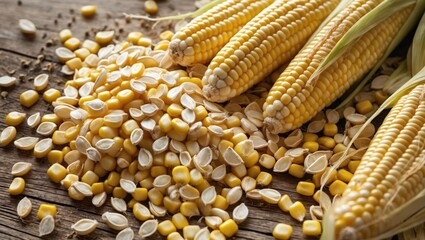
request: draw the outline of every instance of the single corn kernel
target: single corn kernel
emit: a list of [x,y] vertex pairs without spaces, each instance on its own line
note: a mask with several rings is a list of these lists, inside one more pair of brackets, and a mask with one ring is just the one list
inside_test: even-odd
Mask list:
[[212,208],[218,208],[224,210],[225,210],[229,207],[229,203],[228,203],[226,198],[225,197],[221,195],[217,195],[215,200],[212,206],[214,207]]
[[46,102],[50,103],[54,101],[61,96],[61,92],[60,91],[56,89],[51,88],[47,90],[43,93],[43,98]]
[[101,193],[105,191],[104,184],[103,182],[95,182],[97,183],[93,183],[91,186],[91,188],[93,195],[95,195]]
[[319,145],[325,148],[326,149],[333,149],[335,147],[336,143],[334,139],[334,138],[326,136],[322,136],[324,137],[320,137],[318,140]]
[[73,51],[77,49],[80,45],[81,43],[79,39],[74,37],[72,37],[70,38],[64,42],[64,46],[70,50]]
[[30,107],[36,103],[39,99],[39,93],[33,90],[28,90],[20,94],[20,101],[21,105],[22,105],[26,107]]
[[338,195],[342,195],[342,194],[345,190],[347,188],[347,184],[340,180],[335,180],[332,184],[331,183],[329,187],[329,191],[333,197],[334,196],[338,194]]
[[74,70],[82,68],[82,62],[80,58],[76,57],[76,58],[71,59],[66,62],[66,64],[70,70]]
[[371,112],[374,108],[373,109],[373,105],[369,100],[365,100],[360,102],[359,101],[356,105],[356,109],[358,113],[359,112],[361,114],[367,114]]
[[281,240],[286,240],[290,238],[292,234],[293,230],[292,226],[291,226],[287,224],[279,223],[274,228],[272,234],[274,238]]
[[177,230],[172,221],[168,220],[165,220],[158,224],[157,230],[161,235],[166,236],[173,232],[176,232]]
[[336,124],[332,123],[326,123],[323,130],[324,135],[331,137],[332,137],[338,133],[338,128]]
[[167,240],[184,240],[184,238],[180,235],[181,234],[177,232],[173,232],[171,233],[167,236]]
[[173,215],[171,220],[177,229],[180,230],[189,225],[189,223],[187,219],[183,214],[179,213]]
[[15,139],[16,135],[17,132],[15,127],[13,126],[9,126],[4,129],[3,130],[0,134],[0,147],[2,147],[6,146],[12,142]]
[[40,204],[37,214],[37,217],[41,220],[46,217],[50,215],[51,216],[54,218],[55,218],[57,210],[56,205],[52,204]]
[[62,163],[64,154],[63,153],[62,151],[58,150],[53,150],[49,152],[47,156],[47,159],[50,164],[58,163]]
[[289,195],[286,194],[282,196],[279,201],[278,204],[279,207],[282,211],[287,212],[289,211],[290,205],[291,207],[293,203],[289,196]]
[[172,171],[172,175],[173,179],[176,183],[187,184],[190,182],[190,174],[189,169],[185,166],[176,166],[178,167],[174,167]]
[[146,0],[144,4],[144,8],[146,12],[147,13],[151,15],[155,15],[158,11],[158,6],[156,2],[152,0]]
[[321,224],[319,221],[315,220],[305,220],[303,223],[302,228],[303,234],[307,236],[318,236],[320,235],[322,230],[321,228]]
[[95,54],[99,51],[100,47],[100,46],[97,42],[90,40],[89,41],[88,39],[83,42],[82,47],[87,49],[93,54]]
[[85,5],[87,6],[82,6],[80,10],[81,15],[84,17],[89,18],[94,16],[96,12],[97,9],[96,6],[92,5]]
[[141,32],[130,32],[127,37],[127,41],[128,41],[134,44],[137,44],[139,39],[144,36],[143,35]]
[[212,240],[226,240],[226,238],[223,233],[218,230],[215,230],[211,232],[209,236],[209,239]]
[[115,33],[114,31],[100,31],[102,32],[97,32],[95,36],[95,41],[101,45],[105,45],[109,43],[113,40]]
[[99,181],[99,176],[97,176],[95,172],[88,170],[90,171],[88,171],[81,177],[81,181],[86,183],[90,185],[92,185],[97,182]]
[[306,142],[316,142],[318,139],[319,138],[317,134],[311,133],[304,133],[303,136],[303,141]]
[[315,188],[315,184],[314,184],[311,182],[299,181],[296,187],[296,192],[302,195],[307,196],[313,196]]
[[301,202],[298,201],[294,203],[289,207],[289,212],[292,217],[300,222],[302,222],[305,216],[306,212],[306,210],[304,206]]
[[119,187],[115,187],[113,190],[112,195],[116,198],[122,198],[122,199],[126,198],[127,194],[127,193],[123,188]]
[[5,122],[8,126],[16,126],[20,124],[25,120],[26,115],[25,113],[15,112],[17,111],[12,111],[6,115]]
[[194,240],[196,234],[200,231],[200,227],[197,225],[188,225],[183,228],[183,235],[185,239],[190,240]]
[[268,154],[262,154],[260,158],[259,162],[261,166],[268,169],[272,169],[274,167],[276,160],[274,157]]
[[304,167],[301,165],[295,164],[291,164],[290,169],[289,167],[288,173],[293,176],[299,178],[303,178],[305,174]]
[[354,175],[350,172],[344,169],[341,169],[337,171],[337,179],[338,179],[346,183],[348,183],[351,179],[353,176]]
[[152,44],[152,40],[150,38],[142,37],[138,39],[137,45],[145,47],[150,47]]
[[72,38],[72,34],[71,30],[67,29],[64,29],[60,31],[59,36],[61,43],[63,43],[67,41],[68,39]]
[[347,147],[343,144],[342,143],[338,143],[338,145],[337,143],[333,150],[334,153],[342,152],[346,150]]
[[47,171],[47,174],[50,180],[56,183],[58,183],[66,177],[67,173],[67,171],[65,167],[58,163],[53,163],[55,164],[51,165]]
[[160,35],[160,39],[162,40],[166,40],[171,41],[172,38],[174,34],[172,31],[167,30],[167,31],[162,32]]
[[11,183],[8,189],[8,193],[11,195],[18,195],[22,193],[24,191],[25,187],[25,180],[21,177],[15,177]]
[[353,160],[349,162],[348,165],[348,170],[352,173],[354,174],[357,169],[358,165],[359,167],[360,161],[358,160]]
[[272,179],[272,175],[270,173],[261,171],[256,178],[257,184],[257,185],[262,186],[267,186],[271,183]]
[[319,143],[315,142],[303,142],[305,143],[301,146],[304,148],[308,149],[310,153],[318,151],[319,147]]
[[61,185],[65,187],[65,189],[69,189],[72,184],[73,183],[78,181],[79,180],[79,176],[74,174],[67,174],[65,178],[61,181]]
[[145,201],[148,197],[148,190],[145,188],[136,188],[134,192],[131,194],[136,201]]
[[219,230],[227,237],[229,238],[233,236],[238,230],[238,226],[234,220],[232,219],[228,219],[219,226]]
[[78,49],[74,51],[75,55],[83,61],[91,54],[89,50],[85,48],[82,48]]
[[241,182],[241,178],[240,180],[237,176],[232,173],[227,173],[229,174],[226,174],[224,178],[224,182],[225,182],[227,186],[232,187],[240,186]]

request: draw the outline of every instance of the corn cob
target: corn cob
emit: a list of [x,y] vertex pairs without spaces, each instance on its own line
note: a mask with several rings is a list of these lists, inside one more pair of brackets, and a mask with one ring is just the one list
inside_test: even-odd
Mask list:
[[323,27],[310,43],[298,54],[278,79],[270,91],[263,107],[266,127],[273,133],[282,133],[298,127],[312,118],[318,112],[341,96],[354,82],[371,69],[374,65],[383,55],[394,37],[410,14],[412,7],[405,8],[392,15],[363,35],[340,57],[317,77],[309,80],[313,73],[337,43],[352,26],[361,18],[383,1],[375,0],[354,0],[349,5],[327,24]]
[[189,66],[196,63],[205,64],[209,62],[230,39],[234,35],[248,22],[274,1],[272,0],[228,0],[216,6],[193,20],[186,26],[181,29],[174,35],[173,39],[170,43],[170,54],[175,62],[183,66]]
[[210,64],[202,82],[204,86],[203,90],[204,94],[209,100],[217,102],[224,102],[231,98],[239,95],[263,79],[279,66],[291,60],[299,51],[322,22],[338,4],[339,0],[277,0],[244,26],[217,55]]
[[[377,132],[347,188],[326,219],[327,226],[335,226],[329,233],[325,228],[326,239],[332,239],[336,237],[340,239],[360,239],[382,237],[379,235],[396,227],[421,208],[415,203],[416,210],[406,208],[407,203],[422,193],[422,199],[425,187],[425,83],[413,89],[409,94],[403,96],[392,109]],[[394,214],[397,210],[402,214],[396,214],[396,219],[384,216]],[[399,209],[404,205],[405,211]],[[332,238],[326,234],[333,234]]]

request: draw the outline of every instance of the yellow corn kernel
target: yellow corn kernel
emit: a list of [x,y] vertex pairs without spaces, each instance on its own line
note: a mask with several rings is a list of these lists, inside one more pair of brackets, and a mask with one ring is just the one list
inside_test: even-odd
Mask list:
[[119,187],[116,187],[114,188],[112,193],[113,197],[118,198],[122,198],[122,199],[126,198],[127,194],[127,193],[123,188]]
[[361,160],[353,160],[349,162],[348,165],[348,170],[352,173],[354,174],[357,169],[358,165],[359,167],[360,161]]
[[105,101],[109,100],[112,96],[110,92],[108,91],[101,91],[103,92],[99,92],[97,95],[97,98],[105,102]]
[[344,144],[340,143],[339,143],[333,148],[333,152],[335,153],[342,152],[346,150],[346,146]]
[[196,106],[198,107],[195,107],[194,113],[195,111],[195,121],[201,121],[206,117],[208,116],[208,113],[204,106],[200,105]]
[[178,167],[174,167],[172,171],[172,175],[173,179],[176,183],[187,184],[190,182],[190,174],[189,169],[185,166],[176,166]]
[[135,120],[131,119],[129,120],[128,120],[122,124],[121,129],[125,135],[130,136],[131,132],[137,128],[139,128],[139,126],[137,122]]
[[70,38],[64,42],[64,46],[70,50],[73,51],[75,50],[80,46],[81,42],[78,38],[72,37]]
[[[333,169],[329,175],[329,179],[328,179],[325,184],[327,185],[331,183],[336,179],[337,172],[334,168],[334,171]],[[320,181],[320,185],[322,181],[321,179],[322,175],[327,174],[327,173],[330,169],[330,167],[327,167],[325,171],[323,173],[319,174],[317,174]]]
[[167,174],[167,170],[166,167],[162,166],[155,166],[151,167],[151,176],[155,178],[156,177],[158,176]]
[[183,214],[179,213],[173,215],[171,220],[177,229],[180,230],[189,225],[189,223],[187,219]]
[[107,194],[112,194],[114,187],[109,185],[106,179],[104,182],[104,189]]
[[158,6],[156,2],[152,0],[146,0],[144,4],[144,8],[146,12],[147,13],[151,15],[155,15],[158,11]]
[[256,179],[259,174],[260,174],[261,170],[261,169],[258,165],[254,165],[256,166],[249,167],[247,171],[247,175],[255,179]]
[[10,126],[16,126],[20,124],[25,120],[26,115],[27,114],[23,113],[13,111],[7,114],[5,119],[5,123]]
[[361,114],[367,114],[371,112],[374,108],[373,109],[373,104],[369,101],[371,100],[363,100],[365,101],[358,102],[356,105],[356,110]]
[[290,168],[289,169],[288,173],[293,176],[299,178],[303,178],[305,174],[304,167],[301,165],[295,164],[291,164]]
[[50,164],[58,163],[62,163],[64,154],[63,153],[62,151],[58,150],[54,150],[50,151],[47,155],[47,159]]
[[317,134],[311,133],[304,133],[303,136],[303,141],[306,142],[317,142],[318,138],[319,138]]
[[240,186],[241,182],[241,179],[237,177],[237,176],[232,173],[227,173],[229,174],[226,174],[224,178],[224,182],[225,182],[227,186],[232,187]]
[[91,189],[93,193],[93,195],[95,195],[101,193],[105,191],[104,184],[103,182],[95,182],[97,183],[93,183],[91,186]]
[[260,165],[265,168],[270,169],[272,169],[273,168],[276,161],[276,159],[272,156],[268,154],[262,154],[259,160]]
[[66,62],[66,64],[70,70],[74,70],[82,68],[82,62],[80,58],[76,57],[76,58],[71,59]]
[[62,180],[64,179],[67,174],[67,171],[65,167],[58,163],[53,163],[55,164],[51,165],[47,171],[47,174],[50,180],[56,183],[58,183]]
[[189,217],[197,216],[200,214],[199,209],[196,203],[194,202],[188,201],[184,201],[180,206],[180,212],[185,216],[191,218]]
[[233,236],[238,230],[238,226],[234,220],[232,219],[228,219],[219,226],[219,230],[227,237],[229,238]]
[[214,230],[210,233],[209,238],[211,240],[226,240],[226,238],[223,233],[218,230]]
[[244,156],[242,156],[242,158],[246,167],[249,168],[257,164],[259,160],[259,155],[258,151],[254,150],[250,155],[246,157]]
[[99,128],[99,130],[98,135],[102,138],[109,138],[111,139],[118,136],[118,129],[109,127],[107,126],[103,126]]
[[180,235],[181,234],[177,232],[173,232],[171,233],[167,236],[167,240],[184,240],[184,238]]
[[275,159],[279,159],[284,156],[286,155],[284,154],[288,151],[287,150],[286,148],[282,146],[283,147],[279,147],[277,151],[274,154]]
[[92,5],[85,5],[87,6],[83,6],[80,8],[80,12],[83,17],[89,18],[94,16],[96,12],[97,9],[96,6]]
[[318,151],[319,147],[319,143],[315,142],[303,142],[305,143],[301,146],[304,148],[308,149],[310,153],[311,151],[311,153],[317,151]]
[[324,135],[331,137],[332,137],[338,133],[338,128],[336,124],[332,123],[326,123],[323,130]]
[[281,240],[286,240],[290,238],[292,234],[293,230],[292,226],[291,226],[287,224],[279,223],[274,228],[272,234],[274,238]]
[[82,48],[78,49],[74,51],[75,55],[83,61],[91,54],[89,50],[85,48]]
[[144,36],[143,35],[141,32],[130,32],[127,37],[127,41],[128,41],[134,44],[137,44],[139,39]]
[[197,225],[189,225],[183,228],[183,235],[185,239],[190,240],[194,240],[196,234],[200,231],[200,227]]
[[164,196],[163,203],[164,207],[166,208],[169,213],[178,213],[180,209],[181,204],[182,204],[180,200],[178,198],[174,199],[172,199],[168,196],[166,196],[165,198]]
[[174,34],[172,31],[167,30],[167,31],[162,32],[160,35],[160,39],[162,40],[166,40],[171,41],[172,38]]
[[134,200],[135,199],[137,201],[145,201],[148,197],[148,190],[145,188],[136,188],[134,192],[131,194]]
[[88,39],[83,42],[82,47],[88,49],[92,54],[96,54],[99,51],[100,47],[98,43],[94,41],[90,40],[89,41]]
[[62,145],[67,143],[68,142],[69,142],[67,138],[66,137],[66,133],[63,131],[58,131],[58,130],[54,132],[52,138],[53,143],[58,145]]
[[113,40],[115,32],[113,31],[100,31],[102,32],[97,32],[95,36],[95,41],[101,45],[105,45],[109,43]]
[[151,189],[153,186],[153,181],[154,179],[152,177],[148,177],[144,179],[139,183],[141,187],[148,189]]
[[138,202],[135,202],[133,206],[133,213],[135,218],[140,221],[144,221],[148,220],[148,219],[153,217],[149,211],[147,207]]
[[311,182],[299,181],[296,187],[296,192],[302,195],[307,196],[313,196],[315,188],[315,184]]
[[22,105],[26,107],[30,107],[36,103],[39,99],[39,93],[33,90],[28,90],[20,94],[20,101],[21,105]]
[[351,179],[353,176],[354,175],[350,172],[344,169],[341,169],[337,171],[337,179],[338,179],[346,183],[348,183]]
[[61,96],[61,92],[60,91],[56,89],[51,88],[47,90],[43,93],[43,98],[46,102],[50,103],[54,101]]
[[148,191],[148,197],[151,202],[156,205],[161,205],[163,201],[163,195],[158,189],[154,188],[153,188]]
[[68,39],[72,38],[72,34],[71,30],[67,29],[64,29],[60,31],[59,36],[61,43],[63,43],[67,41]]
[[150,38],[142,37],[138,39],[137,45],[146,47],[150,47],[152,44],[152,40]]
[[283,211],[286,212],[288,212],[290,207],[293,203],[289,196],[290,195],[284,194],[280,199],[278,203],[279,208]]
[[6,146],[12,142],[15,139],[16,135],[17,132],[15,127],[13,126],[8,126],[0,132],[0,135],[2,135],[0,139],[0,147],[2,147]]
[[319,221],[315,220],[305,220],[303,223],[302,228],[303,234],[307,236],[318,236],[320,235],[322,230],[321,228],[321,224]]
[[92,171],[88,171],[81,177],[81,181],[86,183],[90,185],[92,185],[97,182],[99,181],[99,176],[98,176]]
[[335,138],[324,136],[322,138],[321,136],[318,140],[319,145],[327,149],[333,149],[335,147],[336,143],[334,139]]
[[258,175],[256,179],[257,183],[257,185],[262,186],[267,186],[271,183],[272,179],[272,175],[271,174],[267,172],[261,171]]
[[334,182],[330,184],[329,189],[330,194],[333,196],[337,195],[342,195],[342,194],[345,190],[347,188],[347,184],[343,182],[340,180],[335,180]]
[[134,99],[135,95],[133,91],[129,89],[126,89],[122,90],[116,94],[116,98],[124,105],[130,102]]
[[54,218],[55,218],[57,210],[56,205],[52,204],[40,204],[37,214],[37,217],[41,220],[46,217],[50,215],[51,216]]
[[116,172],[110,172],[107,179],[109,185],[114,187],[119,185],[120,178],[120,174]]
[[301,202],[298,201],[294,203],[289,207],[289,212],[292,217],[297,220],[301,222],[302,222],[305,216],[306,212],[306,210],[304,206]]
[[8,193],[11,195],[18,195],[22,193],[24,191],[25,187],[25,180],[21,177],[15,177],[11,183],[8,189]]
[[79,180],[79,176],[78,176],[74,174],[67,174],[63,180],[61,181],[61,185],[65,187],[65,189],[68,189],[72,184],[73,183],[78,181]]
[[134,199],[131,199],[131,200],[127,202],[127,207],[131,209],[133,209],[134,206],[137,202],[138,204],[138,201]]
[[172,221],[168,220],[165,220],[158,224],[158,228],[157,229],[160,234],[164,236],[166,236],[173,232],[176,232],[177,230],[175,226]]
[[245,133],[237,133],[239,134],[235,134],[232,138],[231,141],[236,145],[240,142],[241,142],[248,139],[248,138]]
[[83,200],[85,197],[84,195],[79,192],[73,187],[71,186],[72,187],[68,188],[68,195],[71,199],[79,201]]
[[214,207],[212,208],[218,208],[224,210],[225,210],[229,207],[229,203],[228,203],[226,198],[225,197],[221,195],[217,195],[215,200],[212,206]]
[[384,91],[380,90],[374,92],[374,96],[376,100],[376,102],[379,106],[380,105],[388,98],[388,96]]

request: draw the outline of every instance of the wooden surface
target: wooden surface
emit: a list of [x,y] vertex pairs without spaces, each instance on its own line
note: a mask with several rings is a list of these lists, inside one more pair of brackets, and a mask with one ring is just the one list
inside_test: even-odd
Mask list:
[[[43,47],[46,55],[46,60],[42,62],[42,68],[48,64],[53,64],[55,71],[51,74],[49,86],[61,89],[66,79],[59,71],[61,67],[58,63],[53,54],[54,49],[60,46],[59,42],[50,47],[46,47],[46,42],[53,38],[57,38],[59,31],[64,28],[70,28],[75,36],[83,40],[86,32],[90,32],[89,38],[93,38],[92,29],[124,29],[120,39],[131,31],[140,30],[150,37],[157,38],[157,32],[170,26],[170,23],[161,23],[153,31],[148,24],[142,24],[138,21],[133,20],[130,24],[125,24],[122,12],[143,14],[143,0],[112,0],[104,1],[98,0],[89,2],[98,6],[97,15],[92,19],[88,20],[81,17],[78,9],[88,1],[80,0],[67,1],[61,0],[23,0],[20,6],[17,0],[0,0],[0,76],[8,74],[15,70],[13,76],[18,77],[21,73],[26,75],[20,83],[13,87],[1,90],[9,93],[6,99],[0,98],[0,130],[5,128],[4,118],[8,112],[14,110],[31,114],[37,112],[44,114],[51,112],[52,108],[41,99],[34,107],[28,109],[19,105],[19,93],[32,88],[32,78],[38,74],[46,71],[39,69],[32,70],[33,66],[26,68],[21,67],[21,60],[28,60],[34,63]],[[95,208],[89,199],[82,201],[74,201],[69,198],[66,191],[58,184],[50,182],[46,175],[46,171],[49,165],[45,159],[35,159],[30,151],[20,151],[14,148],[12,144],[5,148],[0,148],[0,239],[38,239],[38,226],[39,220],[35,217],[40,203],[52,203],[57,205],[58,211],[55,233],[42,239],[112,239],[117,232],[108,228],[101,220],[101,213],[112,210],[108,201],[103,208]],[[293,239],[302,239],[301,225],[277,207],[266,204],[249,200],[244,200],[248,206],[250,211],[249,219],[241,225],[235,239],[273,239],[271,233],[274,226],[278,223],[287,223],[294,227]],[[7,193],[7,189],[12,179],[10,172],[12,165],[19,161],[27,161],[33,163],[33,169],[25,178],[27,183],[24,193],[19,196],[11,196]],[[315,202],[310,198],[295,193],[296,180],[286,174],[273,174],[273,180],[272,187],[278,190],[283,194],[289,194],[294,201],[301,200],[305,203],[307,208]],[[85,238],[73,236],[69,226],[81,218],[89,218],[98,220],[101,224],[95,232]],[[169,15],[194,10],[193,0],[159,1],[160,10],[159,15]],[[33,210],[30,216],[23,221],[18,218],[15,211],[18,201],[26,195],[33,202]],[[29,39],[23,36],[17,27],[19,18],[27,18],[34,22],[38,29],[35,38]],[[24,122],[18,129],[17,138],[25,136],[36,136],[36,131],[29,129]],[[134,231],[137,232],[141,223],[134,218],[132,213],[128,212],[128,218]],[[150,239],[161,239],[158,235]],[[196,224],[197,218],[190,221]],[[72,16],[76,18],[72,23]],[[309,213],[306,218],[310,219]]]

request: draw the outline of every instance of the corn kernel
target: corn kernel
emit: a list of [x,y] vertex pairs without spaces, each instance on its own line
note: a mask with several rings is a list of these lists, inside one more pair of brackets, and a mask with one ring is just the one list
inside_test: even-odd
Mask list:
[[184,238],[180,235],[181,234],[177,232],[173,232],[171,233],[167,236],[167,240],[184,240]]
[[134,192],[131,194],[136,201],[145,201],[148,197],[148,190],[145,188],[136,188]]
[[73,184],[71,183],[77,182],[79,180],[79,176],[78,176],[74,174],[67,174],[63,180],[61,181],[61,185],[63,186],[67,189]]
[[303,141],[306,142],[316,142],[318,139],[319,138],[317,134],[311,133],[304,133],[303,136]]
[[338,133],[338,128],[336,124],[332,123],[326,123],[323,130],[324,135],[331,137],[332,137]]
[[16,126],[20,124],[25,120],[26,114],[24,113],[16,112],[14,111],[7,114],[5,119],[5,123],[10,126]]
[[204,106],[200,105],[196,106],[198,107],[195,107],[194,113],[195,111],[195,121],[201,121],[206,117],[208,116],[208,113]]
[[36,91],[32,90],[28,90],[20,94],[20,102],[23,106],[28,107],[30,107],[36,103],[39,99],[39,95]]
[[81,43],[79,39],[74,37],[72,37],[70,38],[64,42],[64,46],[70,50],[73,51],[77,49],[80,45]]
[[225,197],[221,195],[217,195],[215,200],[212,206],[214,207],[212,208],[218,208],[224,210],[225,210],[229,207],[229,203],[227,201],[226,197]]
[[68,39],[72,38],[72,32],[68,29],[64,29],[60,31],[59,36],[61,43],[63,43],[67,41]]
[[51,216],[54,218],[56,215],[57,210],[56,205],[52,204],[40,204],[37,214],[37,217],[41,220],[46,217],[50,215]]
[[263,171],[259,173],[256,179],[258,185],[261,186],[267,186],[271,183],[272,179],[272,175],[269,173],[267,172],[263,172]]
[[62,151],[58,150],[53,150],[49,152],[47,156],[47,159],[50,164],[58,163],[62,163],[63,159],[63,155],[64,156]]
[[82,47],[88,49],[92,54],[96,54],[99,51],[100,47],[98,43],[91,40],[88,40],[88,39],[83,42]]
[[173,37],[174,33],[168,30],[169,31],[165,31],[160,34],[160,39],[162,40],[166,40],[171,41],[172,37]]
[[273,168],[276,161],[276,159],[272,156],[268,154],[262,154],[259,161],[260,165],[264,167],[264,168],[271,169]]
[[168,196],[166,196],[165,198],[164,196],[163,203],[164,207],[166,208],[169,213],[178,213],[180,209],[182,203],[181,202],[178,198],[174,199],[172,199]]
[[177,229],[182,229],[187,226],[189,225],[189,223],[187,219],[183,214],[179,213],[173,215],[171,220]]
[[190,182],[190,174],[189,169],[185,166],[176,166],[178,167],[174,167],[172,171],[173,180],[177,183],[186,184]]
[[346,146],[344,144],[340,143],[336,144],[336,145],[333,150],[334,153],[342,152],[346,150]]
[[219,230],[227,237],[229,238],[233,236],[238,230],[238,226],[234,220],[232,219],[228,219],[219,226]]
[[78,49],[74,51],[75,55],[83,61],[91,54],[89,50],[85,48],[82,48]]
[[353,160],[349,162],[348,165],[348,170],[352,173],[354,174],[357,169],[358,165],[359,167],[360,161],[358,160]]
[[293,230],[292,226],[291,226],[287,224],[279,223],[274,228],[272,234],[274,238],[281,240],[286,240],[290,238],[292,234]]
[[158,6],[156,2],[152,0],[146,0],[144,4],[144,8],[146,12],[147,13],[151,15],[155,15],[158,11]]
[[335,138],[324,136],[322,138],[321,136],[318,140],[319,145],[327,149],[333,149],[335,147],[336,143],[334,139]]
[[71,59],[66,62],[66,64],[70,70],[74,70],[82,68],[82,62],[80,58],[76,57],[76,58]]
[[95,36],[95,41],[101,45],[105,45],[111,42],[114,37],[115,32],[113,31],[100,31],[102,32],[97,32]]
[[126,198],[127,194],[127,192],[123,189],[120,187],[116,187],[114,188],[112,193],[113,197],[117,198],[121,198],[122,199]]
[[196,203],[189,201],[184,201],[180,206],[180,212],[185,216],[191,218],[189,217],[197,216],[200,214],[199,209]]
[[166,236],[173,232],[176,232],[177,230],[173,223],[169,220],[165,220],[158,224],[158,228],[157,229],[160,234],[164,236]]
[[295,164],[291,164],[290,169],[289,167],[288,173],[293,176],[299,178],[303,178],[305,174],[304,167],[301,165]]
[[97,183],[93,183],[91,186],[91,188],[93,195],[95,195],[101,193],[105,191],[104,184],[103,182],[95,182]]
[[152,44],[152,40],[150,38],[142,37],[138,39],[137,45],[146,47],[150,47]]
[[306,212],[306,210],[304,206],[301,202],[298,201],[294,203],[289,207],[289,212],[292,217],[300,222],[302,222],[305,216]]
[[85,5],[87,6],[82,6],[80,10],[81,15],[84,17],[89,18],[94,16],[96,12],[97,9],[96,6],[92,5]]
[[81,177],[81,181],[86,183],[90,185],[92,185],[97,182],[99,181],[99,176],[98,176],[92,171],[88,171]]
[[337,171],[337,178],[342,181],[346,183],[348,183],[351,179],[353,176],[354,175],[350,172],[344,169],[341,169]]
[[319,143],[315,142],[303,142],[305,143],[301,146],[304,148],[308,149],[310,153],[317,151],[318,151],[319,147]]
[[361,114],[367,114],[369,113],[374,109],[372,104],[369,100],[366,100],[359,102],[356,104],[356,108],[357,112],[359,112]]
[[51,88],[47,90],[43,93],[43,98],[45,101],[50,103],[54,101],[61,96],[61,92],[60,91],[56,89]]
[[11,183],[8,189],[8,193],[11,195],[18,195],[22,193],[24,191],[25,187],[25,180],[21,177],[15,177]]
[[183,235],[185,239],[190,240],[194,240],[195,235],[200,231],[200,227],[197,225],[188,225],[183,228]]
[[289,211],[290,205],[291,207],[293,203],[289,196],[289,195],[284,194],[286,195],[284,195],[282,196],[279,201],[278,204],[279,207],[282,211],[287,212]]
[[329,187],[329,191],[333,197],[334,196],[338,194],[341,195],[345,190],[347,188],[347,184],[343,182],[340,180],[335,180]]
[[53,163],[55,164],[51,165],[47,171],[47,174],[50,180],[56,183],[58,183],[66,177],[67,173],[66,168],[60,164],[58,163]]
[[249,167],[247,171],[247,175],[255,179],[260,174],[261,170],[261,169],[258,165],[254,165],[256,166]]
[[296,192],[302,195],[307,196],[313,196],[315,188],[315,184],[314,184],[310,182],[301,181],[297,184],[296,188]]
[[209,236],[209,239],[212,240],[226,240],[226,238],[223,233],[222,234],[219,230],[215,230],[211,232]]
[[144,36],[143,35],[141,32],[130,32],[127,37],[127,41],[128,41],[134,44],[137,44],[139,39]]
[[227,186],[232,187],[240,186],[241,182],[241,178],[240,180],[237,176],[232,173],[227,173],[229,174],[226,174],[224,178],[224,182],[225,182]]
[[318,236],[320,235],[322,230],[321,229],[321,224],[319,221],[315,220],[307,220],[303,222],[302,229],[304,235],[309,236]]

